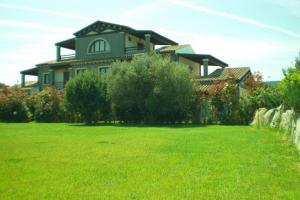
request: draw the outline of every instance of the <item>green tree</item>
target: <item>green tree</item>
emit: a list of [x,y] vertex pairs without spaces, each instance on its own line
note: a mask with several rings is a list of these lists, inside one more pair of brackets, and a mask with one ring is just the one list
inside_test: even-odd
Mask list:
[[65,98],[65,104],[67,111],[76,113],[80,114],[87,124],[91,124],[95,123],[101,119],[103,119],[108,113],[110,109],[110,105],[109,101],[107,97],[107,87],[106,83],[105,78],[98,73],[94,71],[89,71],[81,74],[69,80],[66,86],[64,100]]
[[284,96],[283,101],[286,106],[290,108],[292,108],[299,112],[300,110],[300,56],[295,58],[295,62],[293,67],[288,68],[287,70],[283,70],[285,77],[281,82],[280,81],[279,87],[283,96]]
[[168,122],[181,121],[188,118],[190,112],[191,104],[193,97],[194,87],[189,70],[186,66],[178,63],[172,62],[169,57],[163,59],[160,55],[154,54],[149,55],[143,55],[134,57],[132,61],[117,62],[113,64],[111,73],[108,78],[108,90],[111,98],[114,111],[119,120],[137,122],[145,121],[150,122]]

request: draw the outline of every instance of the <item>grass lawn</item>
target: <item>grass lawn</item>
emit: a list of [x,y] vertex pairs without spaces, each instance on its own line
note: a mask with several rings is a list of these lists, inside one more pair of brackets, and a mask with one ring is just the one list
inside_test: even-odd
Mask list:
[[245,126],[210,126],[204,127],[182,126],[167,127],[125,126],[97,126],[91,127],[68,124],[42,124],[30,123],[26,124],[0,123],[0,199],[114,199],[249,199],[300,199],[300,158],[291,144],[274,131],[264,130],[258,130]]

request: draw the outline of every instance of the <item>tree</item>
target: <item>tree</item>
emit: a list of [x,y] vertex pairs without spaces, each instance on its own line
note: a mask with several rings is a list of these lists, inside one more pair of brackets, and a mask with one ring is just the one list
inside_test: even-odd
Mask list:
[[110,109],[110,104],[107,95],[107,87],[106,83],[105,78],[95,71],[89,71],[81,74],[68,81],[66,85],[65,91],[65,95],[64,99],[65,101],[65,105],[68,111],[71,112],[79,113],[84,120],[88,124],[93,124],[100,120],[105,114],[106,116]]
[[279,87],[283,96],[284,96],[283,101],[286,106],[290,108],[292,108],[299,112],[300,110],[300,56],[295,59],[295,63],[293,67],[289,68],[287,69],[289,70],[284,70],[284,72],[285,78],[279,83]]
[[111,73],[108,78],[108,89],[112,102],[113,109],[116,115],[119,120],[135,122],[170,122],[181,121],[188,118],[190,113],[191,103],[193,98],[194,84],[187,66],[177,63],[171,61],[169,57],[163,59],[160,55],[154,54],[149,55],[143,55],[134,57],[132,61],[117,62],[113,64]]
[[154,80],[154,86],[149,96],[146,101],[147,113],[147,120],[157,122],[180,122],[189,119],[191,116],[191,109],[193,101],[195,90],[194,83],[189,70],[188,67],[182,64],[178,63],[171,62],[169,57],[164,59],[159,57],[157,59],[155,56],[153,57],[152,70],[149,71],[152,72]]

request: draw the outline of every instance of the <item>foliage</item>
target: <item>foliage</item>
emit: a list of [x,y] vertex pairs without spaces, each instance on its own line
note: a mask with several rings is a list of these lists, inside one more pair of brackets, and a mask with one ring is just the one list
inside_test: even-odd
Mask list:
[[17,87],[13,87],[7,88],[9,87],[4,87],[0,92],[0,120],[6,121],[23,122],[28,121],[30,116],[29,115],[28,108],[27,108],[25,100],[26,100],[26,95],[24,91]]
[[232,124],[237,123],[238,119],[239,99],[238,86],[234,77],[232,74],[228,74],[228,77],[223,81],[215,81],[210,88],[209,92],[211,101],[212,109],[213,116],[215,121],[219,121],[223,124]]
[[249,93],[248,94],[241,97],[240,102],[239,112],[241,120],[242,123],[249,124],[251,121],[253,117],[255,112],[258,108],[262,108],[271,109],[279,106],[282,102],[283,97],[279,91],[278,87],[261,86],[254,89]]
[[286,77],[287,76],[294,73],[300,73],[300,53],[298,58],[297,56],[295,59],[294,65],[293,67],[289,67],[286,71],[286,69],[283,69],[283,73]]
[[286,106],[290,108],[292,108],[299,112],[300,112],[300,56],[295,59],[295,61],[294,66],[287,69],[288,70],[283,70],[285,77],[279,84],[279,87],[283,96],[284,96],[283,101]]
[[290,108],[292,108],[299,112],[300,110],[300,72],[294,72],[288,74],[283,81],[280,82],[279,86],[284,97],[283,100],[284,104]]
[[[34,107],[30,106],[31,108],[34,112],[34,117],[36,121],[41,122],[53,122],[60,121],[62,112],[61,104],[63,96],[62,92],[59,91],[52,87],[47,87],[37,94],[35,95],[34,100]],[[32,105],[32,99],[28,100],[29,105]]]
[[88,71],[81,74],[68,81],[65,90],[65,104],[67,111],[77,113],[83,118],[87,124],[97,123],[101,118],[105,120],[110,111],[110,103],[107,94],[107,87],[105,79],[100,75],[96,72],[92,71]]
[[143,121],[148,122],[173,122],[186,120],[190,117],[194,91],[194,84],[189,72],[188,68],[184,65],[170,61],[170,58],[163,58],[159,55],[153,54],[151,55],[136,56],[131,62],[118,62],[113,64],[112,71],[108,78],[108,90],[111,98],[114,111],[119,120],[134,122],[139,122]]
[[9,87],[3,83],[0,82],[0,89],[5,89],[3,88]]

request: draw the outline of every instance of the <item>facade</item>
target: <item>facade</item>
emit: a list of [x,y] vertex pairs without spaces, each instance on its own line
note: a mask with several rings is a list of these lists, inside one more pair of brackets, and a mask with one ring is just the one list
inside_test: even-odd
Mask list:
[[[174,41],[159,34],[151,30],[136,30],[127,26],[99,21],[97,21],[75,33],[73,38],[62,41],[55,44],[56,48],[56,59],[52,61],[37,64],[35,68],[21,71],[21,86],[25,87],[25,79],[26,75],[30,75],[37,76],[37,82],[36,89],[40,90],[47,86],[53,86],[59,89],[63,89],[67,81],[71,78],[87,70],[95,70],[102,74],[107,73],[111,67],[112,62],[119,60],[130,60],[133,56],[153,51],[163,55],[169,55],[172,60],[186,64],[198,80],[205,79],[210,77],[208,70],[209,66],[219,66],[221,70],[225,70],[228,64],[210,55],[200,54],[196,54],[190,45],[180,45]],[[62,47],[75,52],[70,55],[62,55],[61,51]],[[157,48],[158,45],[163,47]]]

